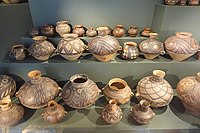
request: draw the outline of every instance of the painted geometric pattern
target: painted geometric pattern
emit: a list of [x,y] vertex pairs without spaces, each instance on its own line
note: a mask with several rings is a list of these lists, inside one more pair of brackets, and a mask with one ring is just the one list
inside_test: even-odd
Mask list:
[[155,103],[166,103],[166,104],[170,102],[172,100],[173,96],[173,90],[171,86],[167,81],[163,79],[163,82],[161,83],[155,83],[150,81],[151,76],[144,78],[139,82],[137,87],[137,91],[141,97],[145,98],[146,99]]

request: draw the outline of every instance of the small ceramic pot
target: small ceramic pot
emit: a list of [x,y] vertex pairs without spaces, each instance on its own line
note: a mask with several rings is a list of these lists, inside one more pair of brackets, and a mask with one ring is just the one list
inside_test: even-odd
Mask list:
[[151,107],[163,107],[168,105],[171,101],[173,97],[173,89],[169,83],[164,79],[165,73],[164,71],[160,70],[154,70],[152,76],[148,76],[142,79],[138,82],[137,89],[137,93],[136,95],[139,100],[143,100],[144,99],[150,102]]
[[30,27],[28,31],[29,36],[34,37],[39,35],[40,33],[39,28],[35,27]]
[[149,33],[150,36],[151,37],[141,42],[139,46],[140,50],[144,55],[145,58],[151,60],[152,60],[159,56],[160,54],[163,55],[165,54],[163,43],[156,39],[158,35],[157,33]]
[[75,74],[77,75],[73,75],[70,79],[64,86],[62,90],[62,91],[61,95],[63,100],[64,100],[67,105],[73,108],[79,109],[83,109],[88,107],[95,103],[98,99],[99,97],[99,93],[101,92],[95,82],[88,78],[88,76],[84,74]]
[[52,100],[48,102],[48,107],[46,108],[42,114],[42,118],[46,121],[52,124],[55,124],[61,121],[67,114],[67,113],[62,105],[57,104],[54,100]]
[[195,6],[199,4],[199,0],[188,0],[188,4],[192,6]]
[[25,59],[27,54],[27,49],[23,46],[25,45],[18,44],[17,45],[13,45],[9,54],[9,55],[11,59],[20,60],[24,60]]
[[124,36],[125,32],[124,26],[122,25],[116,25],[116,26],[113,30],[113,32],[112,32],[115,37],[120,37]]
[[168,5],[173,6],[177,4],[178,0],[165,0],[165,4]]
[[172,36],[167,39],[166,38],[165,45],[166,51],[168,52],[172,59],[176,60],[177,61],[182,61],[190,57],[196,53],[199,49],[199,45],[197,41],[196,41],[194,37],[192,37],[192,34],[188,32],[176,32],[176,34]]
[[109,29],[106,27],[99,27],[101,28],[97,28],[98,34],[98,36],[93,39],[88,44],[89,51],[94,55],[92,56],[95,56],[97,60],[104,62],[110,61],[110,60],[114,58],[117,53],[121,48],[121,45],[120,47],[119,43],[116,38],[112,37],[113,36],[108,35]]
[[47,77],[43,77],[40,75],[42,75],[40,71],[38,70],[33,70],[28,73],[30,80],[24,83],[16,93],[16,96],[19,100],[21,104],[28,108],[33,109],[38,109],[47,106],[48,102],[52,100],[57,97],[61,89],[55,81]]
[[140,124],[145,124],[149,123],[149,122],[155,115],[155,114],[150,107],[150,103],[149,102],[145,100],[141,100],[139,104],[134,105],[132,109],[132,115],[133,119],[139,123]]
[[144,28],[142,32],[141,33],[142,36],[149,37],[151,35],[149,35],[152,31],[151,32],[151,28]]
[[178,3],[178,4],[182,6],[186,5],[188,0],[179,0]]
[[200,105],[199,107],[200,103],[199,95],[200,93],[200,72],[195,76],[189,76],[182,79],[181,79],[177,85],[176,89],[178,94],[179,94],[179,98],[180,98],[184,106],[188,113],[189,113],[195,116],[200,117]]
[[107,100],[109,101],[113,99],[114,100],[118,102],[116,103],[123,104],[124,104],[130,101],[130,100],[133,95],[133,94],[130,87],[128,85],[123,79],[118,78],[114,78],[112,79],[111,79],[108,83],[103,89],[103,93]]
[[97,35],[97,31],[92,27],[88,28],[88,30],[86,31],[86,35],[89,37],[95,37]]
[[0,101],[0,127],[5,127],[3,128],[7,127],[12,126],[18,123],[22,118],[24,114],[24,109],[21,105],[17,105],[17,104],[11,102],[10,96],[8,95],[9,96],[5,97],[1,100]]
[[53,26],[48,24],[46,24],[42,26],[41,29],[41,34],[44,36],[49,37],[53,37],[51,36],[55,35],[55,30]]
[[5,75],[0,75],[0,100],[9,95],[11,98],[13,96],[16,90],[16,83],[14,79],[9,76]]
[[102,112],[102,117],[106,122],[111,124],[118,123],[122,118],[123,114],[121,108],[117,105],[117,101],[113,100],[110,100],[108,105],[105,106]]
[[31,55],[38,60],[44,61],[49,59],[51,55],[55,50],[55,48],[52,43],[51,43],[48,41],[46,41],[47,37],[43,36],[35,36],[37,37],[33,37],[33,39],[35,43],[30,46],[28,50],[30,55]]
[[77,34],[64,34],[62,39],[58,44],[57,48],[57,52],[63,57],[68,60],[77,60],[82,54],[86,48],[86,46],[81,39],[79,39]]
[[106,35],[111,35],[113,30],[111,30],[113,29],[108,26],[101,26],[99,27],[95,30],[99,32],[96,32],[99,34],[97,35],[101,35],[98,33],[100,32],[99,29],[106,29],[107,30]]
[[83,37],[84,33],[85,35],[85,30],[83,26],[84,25],[75,25],[73,31],[74,34],[78,34],[78,37]]
[[71,27],[69,25],[68,21],[58,21],[57,23],[56,30],[56,31],[62,38],[64,34],[66,34],[70,33],[71,29]]
[[137,58],[139,55],[139,51],[137,47],[137,43],[133,42],[125,42],[123,47],[121,55],[124,59],[128,59],[132,60]]
[[130,37],[134,37],[137,36],[139,28],[138,30],[138,27],[134,26],[133,26],[129,27],[129,28],[127,32]]

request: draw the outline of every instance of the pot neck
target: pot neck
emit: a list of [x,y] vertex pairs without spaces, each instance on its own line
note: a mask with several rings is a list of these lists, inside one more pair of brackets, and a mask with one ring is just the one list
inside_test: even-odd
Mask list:
[[153,75],[150,80],[153,82],[159,83],[163,82],[164,76],[165,76],[165,72],[161,70],[154,70],[153,73]]
[[107,27],[101,27],[97,28],[97,29],[99,37],[100,36],[108,36],[109,30],[109,28]]
[[64,40],[68,41],[72,41],[76,39],[77,37],[78,39],[78,34],[64,34],[63,37]]
[[88,80],[88,76],[84,74],[79,74],[75,75],[70,78],[70,82],[75,85],[82,85],[80,86],[87,84],[89,79]]
[[149,33],[150,37],[150,39],[156,39],[158,36],[158,34],[156,33]]
[[28,74],[28,77],[33,80],[36,80],[41,79],[41,71],[37,70],[32,70],[34,71],[30,71]]
[[53,100],[52,99],[49,103],[48,101],[48,110],[47,110],[49,114],[52,114],[57,112],[58,108],[58,104]]
[[123,79],[117,78],[113,78],[115,79],[111,79],[108,84],[109,88],[114,91],[117,91],[124,90],[127,86],[126,80],[125,82]]
[[45,36],[35,36],[37,37],[33,37],[34,42],[37,43],[41,43],[45,41],[46,41],[47,37]]
[[139,104],[140,104],[140,110],[143,112],[147,112],[150,106],[150,103],[149,102],[145,100],[141,100]]
[[176,34],[175,32],[176,36],[183,38],[188,38],[192,37],[192,33],[188,32],[176,32]]

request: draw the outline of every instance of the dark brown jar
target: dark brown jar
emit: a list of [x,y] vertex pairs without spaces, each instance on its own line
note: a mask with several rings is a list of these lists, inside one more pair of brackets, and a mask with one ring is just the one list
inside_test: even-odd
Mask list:
[[78,34],[78,37],[83,37],[84,33],[85,35],[85,30],[83,26],[84,25],[75,25],[73,31],[74,34]]
[[116,37],[121,37],[125,34],[125,30],[123,25],[116,25],[116,26],[113,30],[113,35]]
[[33,37],[38,36],[40,32],[39,29],[40,28],[34,27],[30,27],[28,31],[29,36]]
[[86,31],[86,35],[89,37],[93,37],[97,35],[97,31],[92,27],[88,28],[88,30]]
[[129,33],[127,34],[131,37],[133,37],[137,36],[138,32],[138,27],[134,26],[130,26],[127,32]]
[[25,45],[18,44],[17,45],[13,45],[9,54],[10,58],[13,59],[20,60],[24,60],[25,59],[27,54],[27,49],[23,46]]
[[52,100],[48,102],[48,107],[46,108],[42,114],[43,119],[48,122],[52,124],[55,124],[61,121],[67,114],[67,113],[62,105],[60,105],[53,100]]
[[41,34],[48,37],[52,37],[55,33],[55,30],[53,26],[48,24],[46,24],[42,26],[41,29]]

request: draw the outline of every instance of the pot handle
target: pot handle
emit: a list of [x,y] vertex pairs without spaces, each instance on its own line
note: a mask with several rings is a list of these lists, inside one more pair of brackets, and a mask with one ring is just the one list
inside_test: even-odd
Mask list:
[[64,113],[64,115],[65,117],[68,113],[66,110]]
[[48,107],[52,106],[53,104],[53,106],[57,106],[57,105],[56,101],[52,100],[48,102]]

